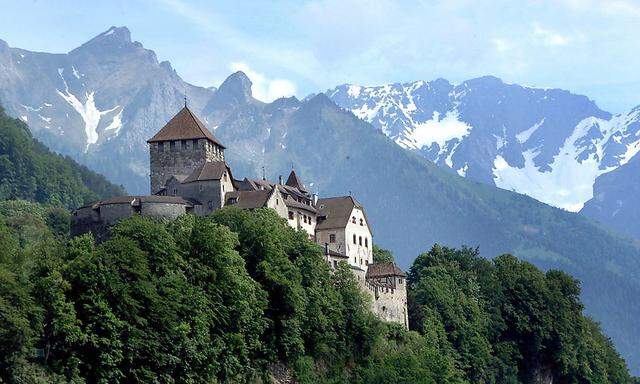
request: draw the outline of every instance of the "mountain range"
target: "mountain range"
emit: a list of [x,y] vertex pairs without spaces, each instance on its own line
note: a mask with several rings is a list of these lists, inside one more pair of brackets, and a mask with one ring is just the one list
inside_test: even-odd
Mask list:
[[[411,104],[407,95],[401,108],[390,101],[382,115],[359,112],[376,108],[373,101],[347,103],[365,96],[366,88],[345,86],[301,100],[291,97],[264,104],[253,97],[249,78],[242,72],[233,73],[217,89],[192,86],[183,81],[167,62],[159,63],[154,53],[131,39],[128,29],[114,27],[67,54],[34,53],[0,43],[0,100],[9,113],[27,123],[35,136],[57,151],[66,154],[123,185],[132,193],[147,193],[147,140],[180,108],[186,88],[189,106],[227,147],[227,159],[237,177],[265,175],[273,179],[294,167],[312,191],[325,196],[352,193],[364,204],[371,219],[376,243],[393,250],[403,267],[435,242],[451,246],[476,245],[487,258],[509,251],[545,269],[559,268],[581,279],[586,310],[602,324],[636,373],[640,367],[640,355],[633,341],[640,337],[635,321],[640,315],[637,299],[640,295],[640,248],[635,243],[577,213],[561,210],[519,193],[503,189],[491,166],[501,159],[503,180],[536,180],[536,172],[557,176],[558,155],[570,150],[592,168],[589,178],[600,180],[600,168],[619,172],[635,164],[634,112],[616,117],[599,109],[585,97],[558,90],[541,90],[503,84],[498,78],[479,78],[454,87],[445,80],[414,84]],[[589,200],[590,196],[572,199],[581,183],[566,186],[576,189],[556,205],[572,208]],[[492,120],[500,111],[505,120],[497,129]],[[380,87],[384,92],[406,85]],[[575,169],[582,171],[582,162],[575,160]],[[560,174],[574,168],[567,164]]]
[[579,211],[593,196],[593,185],[599,177],[629,162],[640,150],[640,107],[623,114],[613,115],[598,108],[595,103],[584,96],[576,95],[564,90],[531,88],[505,83],[494,77],[488,76],[469,80],[455,86],[444,79],[369,87],[346,84],[325,92],[334,102],[380,130],[402,147],[416,152],[435,163],[473,180],[526,194],[543,202],[572,211]]

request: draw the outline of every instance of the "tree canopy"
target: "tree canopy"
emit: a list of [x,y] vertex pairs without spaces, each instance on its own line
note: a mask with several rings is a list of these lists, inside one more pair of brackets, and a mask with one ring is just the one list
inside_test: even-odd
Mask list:
[[98,244],[90,235],[68,238],[68,215],[64,211],[28,202],[1,202],[0,213],[0,382],[15,383],[63,382],[130,383],[268,382],[281,366],[300,383],[506,383],[529,382],[532,376],[552,375],[556,382],[629,383],[631,379],[624,363],[596,323],[582,316],[578,282],[559,271],[542,272],[508,254],[488,262],[472,249],[454,250],[437,246],[417,258],[408,275],[411,332],[399,325],[380,322],[370,313],[370,301],[344,263],[333,272],[323,258],[321,249],[269,209],[243,210],[228,207],[207,217],[185,216],[170,222],[133,217],[112,228],[110,239]]

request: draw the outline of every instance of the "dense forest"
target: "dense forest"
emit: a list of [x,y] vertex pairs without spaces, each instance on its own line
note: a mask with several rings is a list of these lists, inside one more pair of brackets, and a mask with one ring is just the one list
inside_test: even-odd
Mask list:
[[[598,325],[582,315],[578,281],[559,271],[544,272],[508,254],[489,261],[480,257],[477,250],[434,247],[417,258],[408,274],[411,331],[376,320],[368,310],[369,304],[345,264],[333,273],[323,258],[321,249],[267,208],[253,211],[226,208],[206,217],[185,216],[169,223],[134,217],[113,227],[110,239],[98,245],[90,236],[68,237],[69,217],[67,211],[24,201],[0,202],[0,383],[157,383],[270,382],[274,377],[291,376],[299,383],[526,383],[548,378],[558,383],[633,383],[624,363]],[[390,260],[392,254],[376,248],[376,259]]]
[[55,154],[31,136],[26,124],[5,114],[0,106],[0,200],[13,199],[22,199],[71,208],[75,208],[83,204],[105,197],[115,196],[124,194],[123,188],[113,185],[103,176],[96,173],[66,157]]

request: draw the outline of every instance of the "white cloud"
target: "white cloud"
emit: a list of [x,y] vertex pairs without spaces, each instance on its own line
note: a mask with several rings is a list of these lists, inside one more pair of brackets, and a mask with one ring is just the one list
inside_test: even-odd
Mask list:
[[235,71],[242,71],[248,76],[252,83],[252,93],[255,98],[261,101],[270,102],[281,97],[289,97],[294,95],[296,91],[296,87],[294,83],[285,79],[272,79],[254,70],[247,64],[243,62],[235,62],[230,64],[230,70]]
[[502,38],[495,38],[491,40],[493,41],[492,42],[496,51],[500,53],[504,53],[508,51],[512,48],[510,43],[508,39]]
[[533,23],[533,36],[537,39],[543,44],[547,46],[564,46],[570,43],[572,39],[571,37],[563,35],[550,29],[542,27],[539,23]]

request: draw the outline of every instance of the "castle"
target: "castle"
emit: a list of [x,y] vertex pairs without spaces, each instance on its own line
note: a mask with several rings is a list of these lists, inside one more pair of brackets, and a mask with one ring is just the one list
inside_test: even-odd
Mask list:
[[364,292],[371,296],[372,312],[382,320],[396,322],[408,327],[407,303],[405,273],[394,263],[374,263],[372,235],[370,223],[363,206],[352,196],[320,198],[309,192],[297,174],[292,170],[286,181],[271,182],[264,179],[235,179],[229,166],[225,161],[224,152],[225,148],[186,105],[169,122],[148,141],[150,152],[150,178],[151,196],[123,196],[99,201],[77,209],[72,215],[72,235],[91,232],[99,238],[106,234],[108,228],[121,220],[136,214],[149,217],[173,219],[187,213],[205,215],[226,206],[236,206],[243,209],[253,209],[267,207],[273,209],[294,228],[306,232],[309,238],[323,247],[325,259],[334,270],[342,260],[350,267]]

